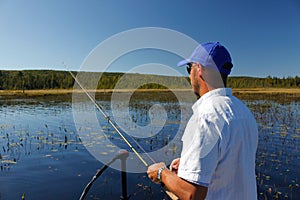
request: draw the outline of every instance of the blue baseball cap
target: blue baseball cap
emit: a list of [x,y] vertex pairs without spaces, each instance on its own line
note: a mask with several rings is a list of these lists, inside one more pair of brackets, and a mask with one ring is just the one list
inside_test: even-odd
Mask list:
[[[213,69],[218,69],[219,72],[223,74],[229,75],[231,71],[232,66],[232,62],[230,54],[226,48],[218,42],[207,42],[209,43],[204,43],[197,46],[197,47],[194,51],[189,58],[181,61],[177,64],[178,67],[186,65],[191,62],[195,63],[199,62],[203,67],[205,67]],[[225,63],[230,63],[230,66],[226,65],[224,66]]]

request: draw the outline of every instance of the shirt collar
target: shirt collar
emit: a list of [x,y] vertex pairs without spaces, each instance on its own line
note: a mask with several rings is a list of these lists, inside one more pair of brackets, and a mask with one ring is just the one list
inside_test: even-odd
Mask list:
[[207,101],[205,100],[212,98],[210,97],[223,96],[232,96],[232,89],[230,88],[219,88],[212,90],[206,93],[198,99],[192,107],[193,110],[195,110],[198,106],[199,105],[204,101]]

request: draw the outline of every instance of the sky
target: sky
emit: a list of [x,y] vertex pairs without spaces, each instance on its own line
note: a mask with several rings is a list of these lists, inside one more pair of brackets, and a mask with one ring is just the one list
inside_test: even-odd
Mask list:
[[[249,0],[245,1],[235,0],[171,0],[119,0],[77,0],[0,0],[0,69],[8,70],[42,69],[67,70],[62,63],[63,62],[72,70],[79,70],[93,50],[109,38],[128,30],[147,27],[155,27],[167,29],[182,33],[200,43],[211,41],[219,41],[230,51],[234,66],[231,76],[246,76],[259,77],[274,76],[279,77],[300,76],[300,0]],[[123,55],[106,70],[113,71],[128,72],[132,67],[150,63],[161,63],[176,68],[179,57],[167,55],[164,51],[149,50]],[[153,73],[161,74],[160,70],[154,69]],[[181,69],[180,73],[187,75],[186,71]],[[174,45],[179,41],[174,40]]]

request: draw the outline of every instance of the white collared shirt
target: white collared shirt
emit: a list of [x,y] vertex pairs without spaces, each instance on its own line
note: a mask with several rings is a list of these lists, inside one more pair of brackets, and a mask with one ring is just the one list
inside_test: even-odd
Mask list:
[[258,131],[256,122],[254,116],[246,106],[238,99],[233,96],[230,88],[220,88],[211,91],[203,95],[193,106],[193,114],[188,123],[182,138],[183,146],[178,173],[178,176],[190,182],[208,187],[207,200],[215,200],[219,199],[230,200],[240,199],[247,200],[257,199],[256,181],[255,172],[255,159],[258,140]]

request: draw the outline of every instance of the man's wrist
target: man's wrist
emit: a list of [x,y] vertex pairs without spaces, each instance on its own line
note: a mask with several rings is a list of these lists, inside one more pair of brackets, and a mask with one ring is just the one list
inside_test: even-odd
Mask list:
[[162,182],[162,176],[161,175],[163,170],[167,168],[165,167],[166,166],[162,167],[158,170],[157,175],[157,179],[160,181],[158,182]]

